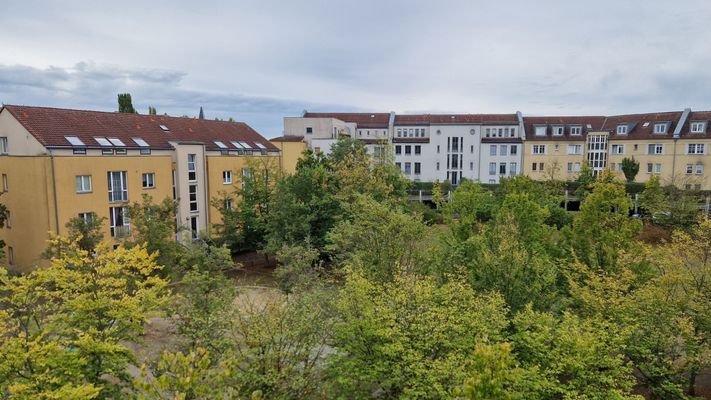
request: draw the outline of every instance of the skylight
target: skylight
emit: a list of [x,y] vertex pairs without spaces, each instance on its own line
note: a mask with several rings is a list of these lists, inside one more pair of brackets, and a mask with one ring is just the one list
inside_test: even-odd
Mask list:
[[223,142],[219,141],[214,141],[214,142],[218,147],[222,149],[226,149],[228,148]]
[[65,138],[71,145],[76,146],[85,146],[85,144],[76,136],[65,136]]
[[101,145],[102,146],[112,147],[112,143],[104,137],[94,137],[95,141]]
[[165,131],[169,131],[169,128],[165,125],[162,124],[158,126],[162,129],[161,130]]
[[243,149],[244,147],[237,142],[233,141],[229,142],[236,148],[239,149]]
[[149,147],[149,145],[146,141],[141,138],[132,138],[132,139],[138,146],[143,147]]
[[592,125],[590,124],[588,124],[586,125],[587,129],[592,129]]
[[643,127],[645,127],[645,128],[649,126],[650,124],[650,122],[644,122]]
[[259,148],[262,149],[266,149],[266,145],[265,147],[262,143],[256,142],[255,141],[255,145]]
[[250,149],[253,147],[251,146],[247,143],[243,141],[239,141],[239,144],[243,146],[246,149]]
[[119,139],[117,138],[108,138],[108,139],[113,145],[117,146],[121,146],[122,147],[126,145]]

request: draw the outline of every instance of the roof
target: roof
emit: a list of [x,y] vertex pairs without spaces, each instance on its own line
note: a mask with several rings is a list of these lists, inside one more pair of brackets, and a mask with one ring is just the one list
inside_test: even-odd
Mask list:
[[[229,149],[236,149],[230,141],[245,142],[254,149],[258,149],[257,142],[270,151],[279,151],[275,146],[245,123],[196,119],[192,118],[122,113],[11,105],[5,105],[0,111],[7,110],[43,145],[48,148],[73,147],[64,136],[76,136],[89,148],[101,148],[95,137],[117,138],[129,148],[140,148],[132,139],[137,138],[143,139],[152,149],[171,149],[170,141],[182,141],[203,143],[208,150],[221,150],[213,141],[222,141]],[[167,130],[161,129],[162,124]]]
[[[537,116],[533,117],[524,117],[523,121],[526,134],[526,140],[539,141],[554,140],[558,141],[563,140],[583,140],[588,131],[600,131],[607,117],[601,116]],[[560,125],[564,126],[564,134],[561,136],[552,136],[552,126]],[[546,136],[535,136],[535,126],[546,126]],[[570,126],[581,126],[581,135],[570,135]]]
[[[691,112],[685,122],[680,133],[680,138],[686,138],[690,139],[695,138],[711,138],[711,132],[710,128],[711,120],[711,111],[697,111],[695,112]],[[701,133],[691,133],[690,129],[692,122],[705,122],[704,131]]]
[[[655,113],[635,114],[608,116],[601,130],[610,132],[612,139],[643,139],[672,137],[675,129],[682,115],[682,111],[676,112],[661,112]],[[654,134],[654,127],[655,123],[668,123],[666,133],[664,134]],[[628,133],[623,135],[618,135],[616,132],[619,125],[628,125]]]
[[285,135],[287,136],[274,137],[276,138],[268,139],[272,142],[303,142],[304,138],[305,137],[293,135]]
[[518,124],[517,114],[396,114],[394,125],[398,126],[409,125],[453,124]]
[[305,112],[303,116],[305,118],[333,118],[350,123],[355,123],[360,128],[388,128],[389,126],[390,113],[364,113],[322,112]]

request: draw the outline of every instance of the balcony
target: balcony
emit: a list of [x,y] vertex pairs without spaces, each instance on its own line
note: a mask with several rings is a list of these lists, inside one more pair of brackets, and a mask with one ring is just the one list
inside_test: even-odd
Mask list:
[[121,226],[111,227],[111,234],[113,238],[115,238],[119,239],[129,237],[131,233],[130,230],[130,226],[128,225],[125,225]]

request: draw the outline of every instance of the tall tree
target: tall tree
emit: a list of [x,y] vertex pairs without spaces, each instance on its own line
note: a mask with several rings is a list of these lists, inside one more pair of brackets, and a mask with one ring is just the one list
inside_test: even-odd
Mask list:
[[155,107],[149,106],[148,114],[151,115],[157,115],[157,112]]
[[132,101],[130,93],[122,93],[118,95],[118,111],[122,113],[136,113],[136,112],[132,104]]
[[634,159],[634,157],[629,158],[625,157],[621,162],[622,168],[623,173],[627,182],[633,182],[637,174],[638,174],[640,165],[639,162]]

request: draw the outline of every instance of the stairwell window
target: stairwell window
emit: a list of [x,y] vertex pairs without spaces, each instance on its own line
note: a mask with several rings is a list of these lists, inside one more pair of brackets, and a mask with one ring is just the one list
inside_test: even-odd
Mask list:
[[190,212],[198,212],[198,203],[197,184],[190,184],[189,187],[189,208]]
[[127,188],[127,171],[109,171],[107,174],[109,202],[124,202],[128,201]]
[[6,137],[0,137],[0,154],[5,155],[7,155],[9,151],[8,146],[8,138]]
[[188,160],[187,164],[188,170],[188,180],[191,181],[196,181],[196,155],[194,154],[188,154]]
[[511,176],[515,176],[517,173],[517,163],[515,162],[511,162],[509,166],[509,172]]

